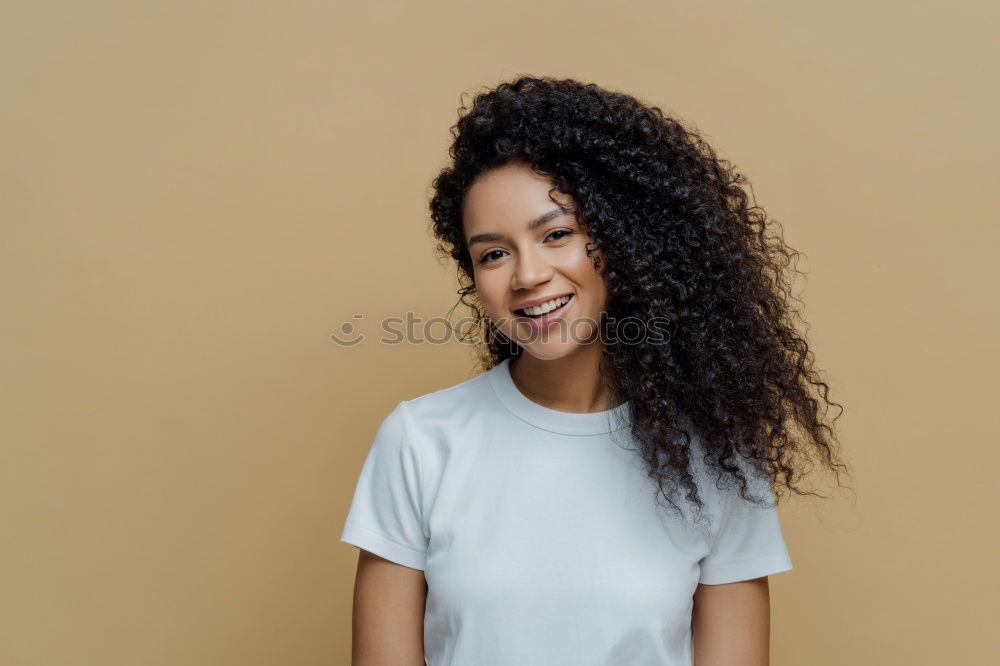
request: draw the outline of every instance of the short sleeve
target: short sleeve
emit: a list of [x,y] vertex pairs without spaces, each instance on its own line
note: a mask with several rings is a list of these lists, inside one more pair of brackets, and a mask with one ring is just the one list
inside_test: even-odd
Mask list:
[[720,516],[711,551],[700,561],[700,574],[699,583],[715,585],[753,579],[789,570],[793,568],[783,537],[776,507],[773,500],[770,478],[747,474],[745,467],[742,472],[747,475],[749,492],[753,497],[762,498],[767,502],[766,508],[744,500],[739,493],[739,483],[734,479],[722,493],[720,500]]
[[394,562],[413,568],[423,570],[425,566],[427,545],[422,518],[422,484],[419,452],[412,438],[403,400],[384,418],[377,431],[359,475],[352,501],[343,529],[340,540],[376,554]]

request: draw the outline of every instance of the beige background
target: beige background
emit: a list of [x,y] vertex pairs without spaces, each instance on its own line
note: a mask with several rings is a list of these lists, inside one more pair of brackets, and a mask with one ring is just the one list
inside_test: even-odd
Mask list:
[[[388,315],[443,316],[456,299],[453,269],[436,263],[428,230],[429,181],[444,162],[460,94],[524,73],[575,77],[638,95],[691,123],[750,177],[759,204],[784,225],[787,242],[807,255],[800,264],[810,344],[846,412],[839,424],[854,483],[827,502],[795,502],[780,509],[795,570],[771,578],[773,665],[997,664],[998,603],[996,491],[997,251],[998,4],[991,2],[650,2],[366,3],[188,1],[180,2],[4,2],[0,11],[0,280],[2,392],[0,406],[0,663],[21,666],[227,666],[348,664],[355,548],[338,541],[356,478],[378,422],[396,402],[469,378],[473,358],[462,344],[379,345],[376,321]],[[356,314],[366,341],[348,349],[328,339]]]

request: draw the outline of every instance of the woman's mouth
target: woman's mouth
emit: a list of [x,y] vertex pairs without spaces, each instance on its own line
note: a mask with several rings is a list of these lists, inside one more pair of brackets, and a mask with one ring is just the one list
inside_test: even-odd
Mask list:
[[529,314],[522,309],[513,310],[518,316],[517,321],[525,323],[534,328],[542,328],[560,319],[571,304],[574,302],[575,294],[568,294],[560,299],[565,301],[557,307],[541,314]]

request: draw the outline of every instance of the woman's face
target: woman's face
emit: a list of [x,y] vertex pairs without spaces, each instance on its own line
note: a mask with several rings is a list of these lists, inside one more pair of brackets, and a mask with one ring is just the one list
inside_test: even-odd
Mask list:
[[[548,360],[565,357],[598,340],[598,325],[607,300],[606,283],[585,250],[590,239],[572,212],[566,213],[548,196],[554,182],[534,172],[526,163],[516,162],[483,173],[472,185],[466,195],[463,210],[464,233],[473,266],[475,283],[482,306],[496,327],[506,336],[536,358]],[[564,205],[573,203],[567,195],[554,191],[553,196]],[[532,309],[533,304],[544,304],[541,311]],[[528,312],[521,310],[527,304]]]

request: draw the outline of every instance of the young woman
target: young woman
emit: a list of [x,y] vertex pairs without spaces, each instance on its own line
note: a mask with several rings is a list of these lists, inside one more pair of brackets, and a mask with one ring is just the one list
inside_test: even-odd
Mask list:
[[834,430],[821,421],[814,389],[827,404],[827,386],[817,377],[807,345],[792,326],[785,267],[794,252],[768,232],[768,220],[739,185],[745,179],[679,122],[630,96],[569,80],[525,76],[481,94],[460,111],[448,167],[436,178],[430,207],[439,250],[459,266],[460,298],[481,323],[466,334],[482,332],[481,374],[455,385],[398,403],[380,425],[360,475],[341,539],[361,548],[354,589],[354,666],[425,664],[432,666],[654,665],[763,666],[769,662],[769,576],[792,568],[773,499],[780,486],[805,495],[793,482],[814,457],[836,470]]

